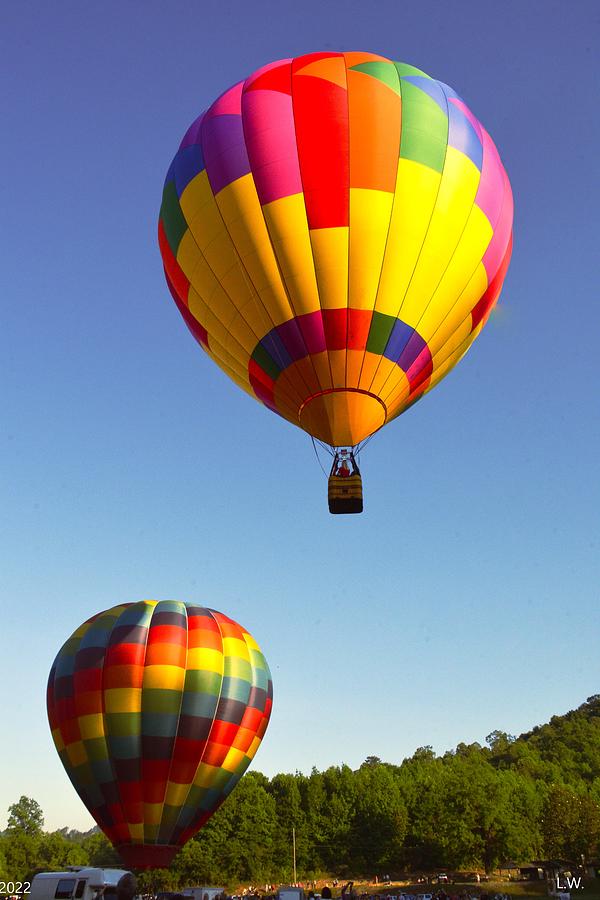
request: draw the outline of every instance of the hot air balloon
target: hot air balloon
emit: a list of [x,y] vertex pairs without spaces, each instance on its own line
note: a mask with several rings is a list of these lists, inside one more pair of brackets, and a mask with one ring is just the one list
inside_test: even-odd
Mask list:
[[255,754],[268,724],[272,701],[272,685],[268,665],[252,636],[236,622],[219,612],[181,601],[144,601],[116,606],[89,619],[73,633],[57,655],[48,679],[47,708],[52,735],[63,765],[81,799],[129,868],[166,867],[180,847],[199,830],[232,791]]
[[168,286],[189,330],[208,354],[244,391],[330,448],[334,457],[332,476],[337,478],[342,447],[354,464],[356,450],[379,429],[404,412],[448,373],[476,339],[499,295],[511,255],[513,203],[509,181],[492,139],[464,102],[450,87],[412,66],[366,52],[322,52],[271,62],[225,92],[188,128],[166,176],[159,222],[159,242]]

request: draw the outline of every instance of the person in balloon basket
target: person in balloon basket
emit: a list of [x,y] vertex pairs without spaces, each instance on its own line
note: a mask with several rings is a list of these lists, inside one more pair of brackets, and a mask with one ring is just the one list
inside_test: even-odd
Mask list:
[[341,462],[335,474],[340,477],[349,477],[351,474],[349,466],[348,461],[344,459]]

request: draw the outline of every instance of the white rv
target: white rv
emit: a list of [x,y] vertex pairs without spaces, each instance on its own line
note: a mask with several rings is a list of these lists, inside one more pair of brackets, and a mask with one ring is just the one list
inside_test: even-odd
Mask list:
[[62,872],[49,872],[36,874],[31,883],[31,888],[26,900],[117,900],[117,885],[122,877],[131,874],[124,870],[77,867],[73,866]]
[[305,893],[303,889],[296,886],[280,886],[277,893],[278,900],[305,900]]
[[181,892],[186,899],[190,897],[190,900],[212,900],[225,892],[223,887],[196,886],[184,888]]

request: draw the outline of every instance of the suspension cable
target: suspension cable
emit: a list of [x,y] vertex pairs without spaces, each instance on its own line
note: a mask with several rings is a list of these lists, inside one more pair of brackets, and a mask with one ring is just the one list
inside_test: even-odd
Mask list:
[[317,442],[322,449],[330,455],[330,456],[335,457],[336,454],[333,448],[318,439],[317,438]]
[[322,471],[326,478],[328,475],[322,463],[318,454],[314,437],[311,434],[311,439],[316,458]]
[[368,444],[370,442],[377,432],[374,432],[374,433],[370,435],[363,441],[358,444],[356,449],[356,453],[360,453]]

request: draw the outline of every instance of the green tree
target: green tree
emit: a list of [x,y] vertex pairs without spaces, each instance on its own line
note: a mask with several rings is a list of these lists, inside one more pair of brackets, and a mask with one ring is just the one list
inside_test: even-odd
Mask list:
[[302,803],[302,796],[300,788],[302,776],[287,774],[278,774],[271,781],[267,791],[273,799],[277,823],[277,828],[274,841],[274,859],[280,862],[277,873],[280,877],[291,882],[293,871],[292,837],[294,834],[296,851],[297,871],[302,879],[314,875],[314,857],[310,843],[306,818]]
[[308,778],[301,776],[299,780],[299,788],[302,799],[302,806],[305,818],[309,847],[309,870],[315,872],[332,871],[327,863],[329,852],[328,842],[330,834],[330,829],[327,796],[323,774],[314,768]]
[[[264,776],[259,773],[250,772],[242,778],[235,790],[213,818],[220,837],[218,848],[221,877],[228,881],[239,882],[273,881],[272,873],[277,864],[274,859],[274,847],[277,822],[274,800],[263,787]],[[202,840],[202,831],[198,837],[201,846]]]
[[44,818],[41,808],[36,801],[25,796],[21,796],[20,800],[8,807],[8,822],[3,843],[3,848],[7,871],[10,875],[11,880],[26,880],[32,873],[40,868],[40,851]]
[[142,894],[153,894],[158,891],[167,891],[176,890],[178,886],[178,878],[177,873],[170,869],[156,869],[149,871],[143,871],[136,875],[138,886],[138,891]]
[[[212,884],[219,879],[219,869],[214,856],[210,849],[209,843],[206,839],[206,834],[202,833],[202,839],[196,837],[187,842],[182,848],[171,866],[171,870],[176,873],[179,886],[190,886],[204,884]],[[208,825],[202,830],[208,829]]]
[[10,879],[11,875],[9,872],[6,860],[4,849],[4,840],[0,835],[0,881],[5,881]]
[[534,852],[539,842],[537,819],[539,807],[534,786],[513,772],[496,770],[479,751],[464,757],[456,756],[447,762],[443,792],[443,832],[447,857],[445,864],[455,867],[483,864],[488,873],[501,861],[510,857],[522,858]]
[[88,855],[83,846],[66,838],[60,831],[45,833],[40,836],[37,853],[37,867],[47,870],[60,870],[69,865],[88,865]]
[[408,815],[398,780],[391,767],[381,763],[367,760],[356,773],[356,797],[350,835],[350,854],[357,871],[365,874],[384,869],[398,870],[401,866],[403,845],[406,832]]
[[44,823],[44,818],[42,810],[39,804],[34,799],[23,796],[20,797],[19,801],[11,805],[8,810],[9,815],[7,829],[10,833],[19,832],[31,835],[39,835],[42,831]]
[[103,833],[99,831],[97,831],[85,836],[81,842],[81,846],[86,856],[88,864],[93,867],[104,868],[109,867],[118,868],[122,865],[120,858],[116,851]]
[[506,732],[495,730],[486,736],[485,740],[493,754],[501,755],[507,752],[511,744],[516,740],[515,736],[506,733]]
[[549,789],[543,811],[542,826],[545,852],[552,857],[578,861],[582,855],[588,859],[597,852],[600,835],[600,803],[586,791],[578,792],[562,785],[552,785]]
[[444,865],[446,851],[441,834],[441,824],[444,815],[443,804],[443,791],[444,765],[442,760],[437,758],[431,747],[424,747],[417,750],[410,759],[405,760],[399,770],[398,781],[408,814],[406,837],[404,844],[404,855],[406,863],[413,868],[427,869]]
[[7,833],[3,846],[7,870],[10,875],[11,880],[26,880],[33,873],[41,869],[39,859],[40,835],[32,835],[16,830],[11,833]]
[[321,854],[326,869],[337,875],[345,876],[351,873],[352,865],[350,846],[350,837],[354,815],[356,795],[356,789],[354,773],[347,765],[339,767],[331,767],[322,773],[322,783],[325,794],[325,800],[322,810],[322,837]]

